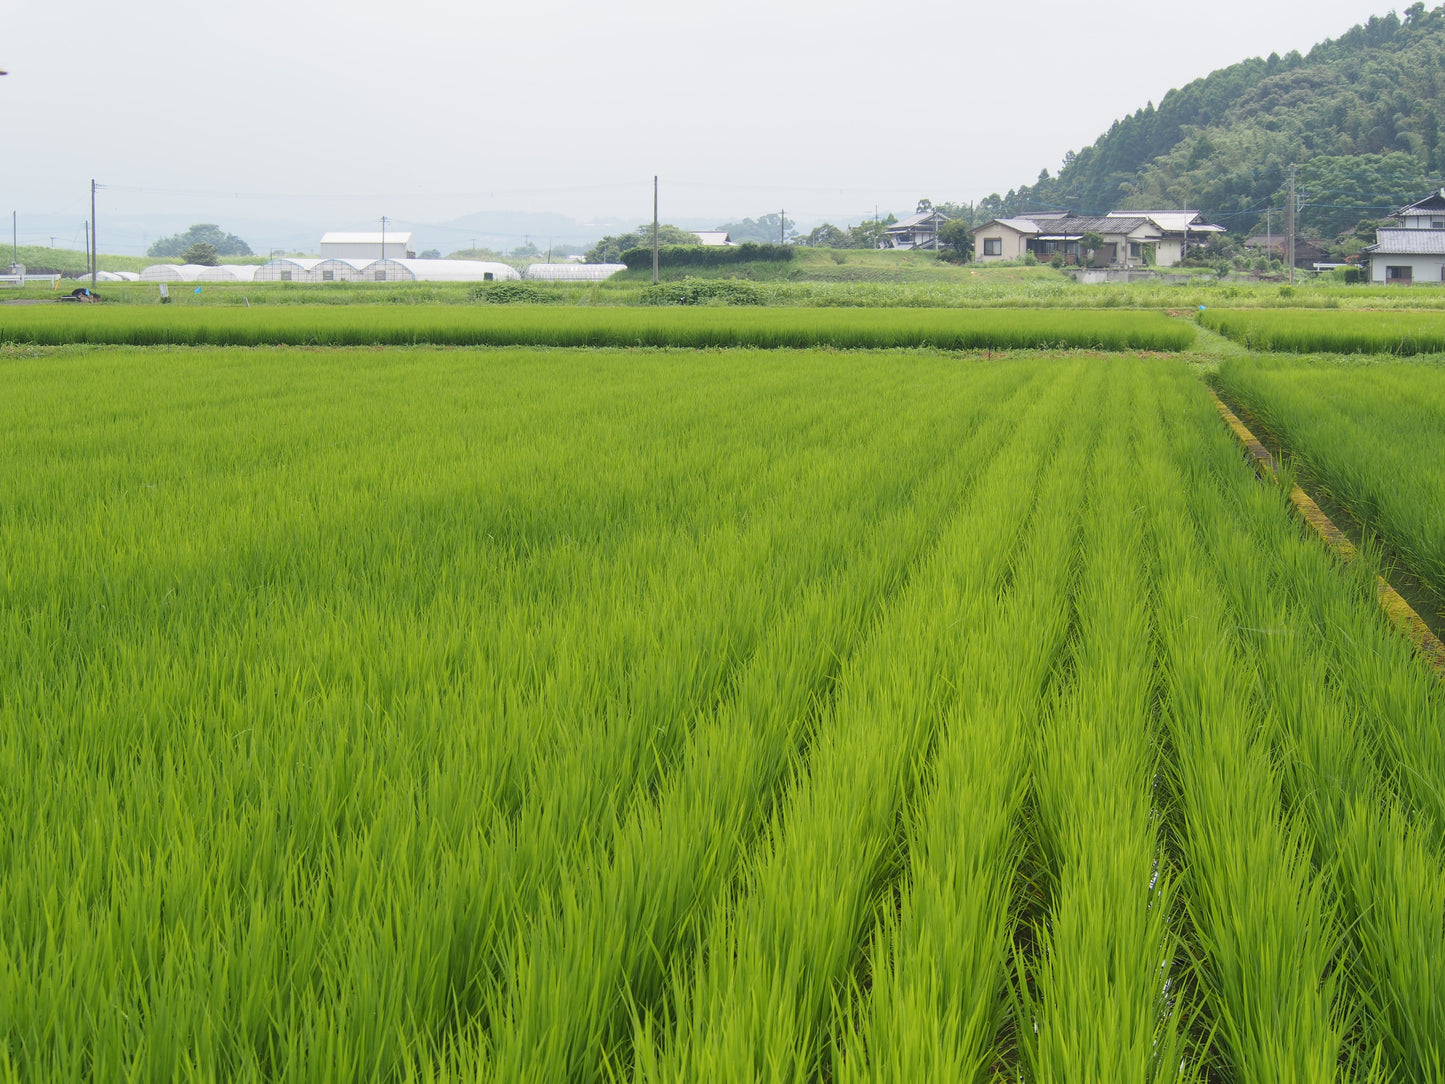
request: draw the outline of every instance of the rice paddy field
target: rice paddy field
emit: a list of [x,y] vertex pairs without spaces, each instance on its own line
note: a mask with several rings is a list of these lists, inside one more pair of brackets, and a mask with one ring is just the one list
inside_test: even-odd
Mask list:
[[1193,343],[1194,327],[1161,312],[1068,310],[1024,311],[925,309],[849,309],[682,307],[590,307],[545,305],[409,306],[372,304],[351,306],[200,307],[42,305],[0,308],[0,342],[217,345],[490,345],[810,348],[822,346],[851,349],[931,346],[946,349],[1073,348],[1180,350]]
[[1440,358],[1411,360],[1246,355],[1227,359],[1217,374],[1221,390],[1249,411],[1309,474],[1312,482],[1409,563],[1409,568],[1441,596],[1445,596],[1445,473],[1440,460],[1445,412],[1445,365]]
[[[1439,680],[1380,613],[1369,558],[1342,567],[1291,518],[1283,491],[1258,482],[1190,364],[1177,355],[1045,349],[996,355],[935,350],[543,348],[23,347],[0,354],[0,998],[0,1079],[177,1081],[1339,1081],[1445,1079],[1445,700]],[[1298,440],[1407,418],[1422,443],[1442,408],[1435,369],[1248,359],[1225,363],[1220,381]],[[73,338],[156,327],[69,311]],[[1115,315],[1125,339],[1161,324]],[[704,343],[722,322],[674,325]],[[1366,446],[1337,442],[1336,460],[1359,463]],[[833,342],[802,319],[788,335]],[[310,313],[291,327],[345,328]]]
[[1238,310],[1206,309],[1199,314],[1200,323],[1254,350],[1305,353],[1342,353],[1412,355],[1445,352],[1445,312],[1433,311],[1344,310],[1333,312],[1301,310]]

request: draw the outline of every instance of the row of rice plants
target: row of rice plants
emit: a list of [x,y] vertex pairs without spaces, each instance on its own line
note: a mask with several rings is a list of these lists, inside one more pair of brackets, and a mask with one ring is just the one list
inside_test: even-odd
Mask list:
[[[970,382],[980,397],[965,405],[950,401],[947,427],[926,426],[906,438],[921,455],[895,477],[906,485],[907,502],[875,523],[848,525],[856,552],[838,560],[827,579],[805,589],[795,608],[777,618],[730,694],[696,722],[674,770],[658,782],[656,801],[637,804],[614,830],[528,842],[554,856],[556,895],[535,912],[511,916],[530,932],[498,960],[496,985],[485,1014],[489,1026],[473,1047],[486,1050],[491,1071],[511,1079],[599,1080],[630,1040],[633,1014],[659,1007],[673,974],[692,954],[701,920],[724,890],[765,821],[794,749],[807,741],[812,711],[880,601],[895,591],[953,503],[953,495],[980,469],[1040,389],[1021,384],[1019,371],[995,370]],[[878,460],[860,446],[858,462],[865,472],[876,472]],[[955,450],[939,459],[939,441]]]
[[1445,596],[1445,470],[1438,467],[1439,437],[1445,422],[1445,367],[1417,362],[1386,362],[1364,365],[1279,357],[1229,358],[1218,370],[1221,390],[1255,417],[1275,440],[1307,466],[1311,485],[1325,492],[1405,560],[1413,572]]
[[1131,459],[1134,374],[1116,372],[1098,452],[1084,480],[1087,503],[1082,519],[1083,554],[1074,601],[1076,617],[1064,670],[1049,699],[1049,715],[1035,753],[1036,831],[1043,861],[1047,908],[1035,925],[1031,950],[1020,959],[1018,1040],[1028,1079],[1173,1080],[1185,1056],[1184,1017],[1178,1003],[1180,960],[1174,920],[1176,874],[1161,850],[1152,783],[1157,759],[1150,721],[1155,676],[1150,631],[1151,592],[1140,517],[1129,514],[1143,496],[1133,473],[1118,468]]
[[1086,430],[1069,425],[1069,446],[1058,449],[1040,482],[1023,541],[1010,560],[1006,587],[981,611],[951,626],[956,642],[937,654],[955,688],[955,699],[943,716],[933,761],[917,764],[919,799],[906,810],[903,839],[908,861],[896,908],[883,907],[872,934],[866,1000],[839,1003],[832,1030],[838,1055],[837,1079],[845,1081],[973,1080],[986,1078],[997,1064],[1012,997],[1012,945],[1030,893],[1018,891],[1025,852],[1026,800],[1038,725],[1037,706],[1043,700],[1069,626],[1068,596],[1078,535],[1076,518],[1083,501],[1078,475],[1089,454],[1100,390],[1095,386],[1089,406],[1074,417],[1091,422]]
[[1409,355],[1445,352],[1445,313],[1437,311],[1373,311],[1237,310],[1210,308],[1199,313],[1200,323],[1254,350],[1305,353],[1385,353]]
[[[1278,505],[1279,495],[1257,486],[1242,503],[1223,503],[1210,523],[1199,518],[1208,502],[1196,502],[1192,510],[1200,530],[1210,537],[1218,582],[1205,591],[1229,599],[1241,629],[1238,640],[1254,663],[1256,687],[1269,699],[1278,782],[1270,789],[1287,797],[1301,851],[1315,863],[1326,914],[1339,916],[1311,940],[1313,965],[1337,999],[1334,1029],[1354,1027],[1359,1037],[1340,1054],[1357,1059],[1361,1073],[1376,1060],[1398,1079],[1439,1079],[1445,1064],[1445,934],[1441,925],[1445,879],[1441,798],[1445,776],[1445,740],[1441,737],[1442,698],[1436,681],[1373,607],[1373,570],[1363,567],[1344,577],[1319,547],[1280,516],[1240,516],[1241,504]],[[1214,485],[1237,490],[1229,446],[1197,446],[1189,459],[1195,492]],[[1175,435],[1169,443],[1185,456],[1189,442]],[[1246,955],[1244,965],[1259,970],[1258,958]],[[1181,417],[1171,403],[1163,414]]]
[[1032,501],[1016,499],[1048,462],[1053,431],[1062,424],[1082,438],[1089,424],[1082,412],[1066,422],[1066,410],[1079,399],[1077,370],[1049,387],[1047,407],[1020,422],[999,457],[967,492],[967,502],[841,674],[832,706],[823,716],[785,802],[777,811],[735,899],[725,901],[708,922],[694,970],[673,992],[673,1003],[660,1023],[644,1023],[636,1048],[636,1077],[647,1080],[814,1078],[829,1064],[828,1023],[834,1003],[847,998],[862,939],[890,892],[897,821],[952,695],[960,639],[956,630],[979,621],[990,608],[1030,514]]
[[[546,910],[515,902],[558,858],[505,845],[518,826],[569,825],[579,836],[627,808],[641,779],[666,773],[703,704],[750,679],[752,692],[713,724],[698,766],[716,765],[735,749],[738,722],[773,704],[783,736],[734,779],[736,797],[783,768],[816,678],[797,681],[792,701],[776,695],[779,673],[830,673],[875,596],[900,574],[968,471],[942,476],[934,450],[975,429],[978,453],[1000,442],[1010,418],[975,420],[1040,371],[873,358],[841,382],[829,356],[668,356],[469,354],[244,353],[101,354],[8,363],[7,455],[30,468],[7,476],[5,643],[14,668],[3,688],[6,821],[3,1031],[41,1074],[89,1063],[166,1078],[186,1057],[226,1075],[314,1077],[342,1065],[389,1073],[430,1051],[465,1048],[498,991],[492,972],[512,963],[513,937]],[[569,751],[576,740],[634,783],[583,785],[585,811],[545,816],[572,795],[559,770],[597,771]],[[786,611],[768,666],[739,671],[740,648]],[[857,572],[805,589],[810,569],[842,561]],[[671,838],[672,819],[656,814],[639,840]],[[920,472],[932,469],[948,484],[912,497]],[[145,955],[135,970],[116,951],[129,943]],[[644,748],[636,734],[651,721],[664,730]],[[874,537],[876,552],[858,556],[858,538]],[[609,754],[602,733],[634,751]],[[507,921],[499,949],[490,915]]]
[[31,306],[0,312],[0,342],[221,345],[481,345],[813,348],[890,348],[931,346],[949,350],[1069,348],[1183,350],[1194,341],[1194,327],[1158,312],[1066,310],[1051,311],[915,309],[850,310],[799,308],[611,308],[539,306],[399,306],[382,304],[339,307],[176,308]]
[[[1221,515],[1211,487],[1200,486],[1190,467],[1199,461],[1199,431],[1187,425],[1166,437],[1164,415],[1188,409],[1190,397],[1173,387],[1153,396],[1141,412],[1141,426],[1150,447],[1179,446],[1176,454],[1142,459],[1143,483],[1153,495],[1149,527],[1158,556],[1159,637],[1164,666],[1163,717],[1171,751],[1168,793],[1176,813],[1173,837],[1198,958],[1195,976],[1203,1015],[1197,1030],[1213,1038],[1201,1064],[1228,1068],[1242,1080],[1333,1080],[1348,1064],[1349,1015],[1335,971],[1340,926],[1327,894],[1312,868],[1296,819],[1281,815],[1281,780],[1271,761],[1267,727],[1270,699],[1256,699],[1247,645],[1239,642],[1239,616],[1231,610],[1211,567],[1208,544],[1219,541],[1199,535],[1193,518]],[[1236,580],[1259,592],[1268,582],[1256,561]],[[1231,476],[1241,476],[1236,456]]]

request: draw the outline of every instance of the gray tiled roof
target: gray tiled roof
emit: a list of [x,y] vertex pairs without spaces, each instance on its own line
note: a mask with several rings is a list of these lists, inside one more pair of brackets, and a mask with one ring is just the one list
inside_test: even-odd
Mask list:
[[1445,231],[1439,230],[1407,229],[1391,229],[1386,228],[1377,230],[1377,237],[1375,245],[1369,247],[1369,251],[1382,254],[1419,255],[1445,255]]

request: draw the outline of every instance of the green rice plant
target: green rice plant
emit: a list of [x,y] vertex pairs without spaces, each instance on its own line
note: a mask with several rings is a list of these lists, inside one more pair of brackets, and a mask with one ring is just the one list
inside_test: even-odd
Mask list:
[[1038,412],[968,494],[967,503],[840,676],[833,704],[821,720],[785,802],[777,811],[738,895],[715,913],[701,942],[693,978],[677,984],[669,1028],[643,1021],[636,1044],[636,1076],[640,1079],[801,1079],[827,1070],[827,1020],[858,964],[859,941],[887,893],[896,820],[907,798],[916,760],[927,756],[940,714],[948,709],[950,667],[935,664],[955,650],[953,629],[984,614],[1029,510],[1006,495],[1042,468],[1049,429],[1058,422],[1074,381],[1059,380],[1049,390],[1049,408]]
[[[1349,1003],[1356,1008],[1363,1040],[1357,1057],[1363,1066],[1378,1058],[1396,1076],[1433,1080],[1439,1073],[1445,992],[1438,966],[1445,943],[1440,924],[1441,852],[1421,842],[1440,839],[1439,792],[1445,766],[1440,757],[1441,691],[1373,605],[1374,570],[1362,565],[1343,577],[1320,548],[1283,517],[1253,514],[1242,525],[1234,519],[1248,503],[1266,507],[1280,498],[1252,486],[1214,525],[1221,580],[1258,666],[1260,687],[1273,703],[1274,734],[1283,792],[1294,809],[1300,843],[1322,872],[1320,883],[1340,917]],[[1194,455],[1191,463],[1219,473],[1209,484],[1222,483],[1228,443],[1222,455]],[[1396,804],[1398,795],[1420,820],[1418,829]]]
[[[1032,393],[1015,406],[1011,399],[1031,373],[996,370],[973,381],[983,398],[948,420],[968,433],[951,458],[935,463],[906,488],[909,504],[865,528],[877,552],[865,559],[837,563],[833,572],[772,628],[731,695],[697,723],[676,770],[660,786],[656,805],[638,805],[612,834],[608,860],[600,863],[592,843],[576,848],[565,838],[539,846],[560,864],[555,895],[514,957],[500,962],[496,1002],[487,1012],[495,1072],[514,1078],[571,1080],[601,1078],[604,1054],[625,1046],[633,1013],[661,1007],[670,971],[694,949],[695,927],[734,873],[749,841],[762,827],[793,750],[805,740],[812,702],[823,695],[876,601],[895,590],[906,567],[932,537],[956,487],[981,468],[1008,427],[1012,411],[1025,409]],[[915,442],[920,457],[936,447],[937,432]]]
[[1306,353],[1384,353],[1408,355],[1445,352],[1445,314],[1438,312],[1364,311],[1325,312],[1290,310],[1249,311],[1209,308],[1199,314],[1200,323],[1254,350]]
[[0,341],[47,344],[108,343],[131,345],[469,345],[727,347],[872,349],[931,346],[948,350],[1069,348],[1181,350],[1193,343],[1194,327],[1158,312],[1058,312],[919,309],[866,311],[805,308],[610,308],[520,305],[457,307],[354,305],[345,307],[62,306],[35,306],[0,311]]
[[1258,357],[1227,360],[1218,373],[1222,391],[1250,412],[1308,473],[1309,483],[1345,508],[1367,530],[1378,534],[1415,574],[1445,597],[1445,471],[1436,467],[1439,434],[1445,422],[1445,368],[1416,361],[1362,365],[1315,359]]
[[1087,488],[1081,535],[1086,543],[1073,592],[1074,622],[1064,675],[1048,698],[1048,716],[1034,754],[1035,830],[1045,873],[1046,905],[1033,930],[1032,947],[1019,953],[1016,1031],[1025,1075],[1030,1080],[1172,1080],[1188,1075],[1184,1038],[1188,1022],[1175,995],[1181,964],[1175,920],[1176,875],[1160,845],[1152,788],[1156,756],[1149,720],[1154,674],[1148,615],[1150,590],[1140,522],[1128,512],[1140,498],[1131,477],[1115,467],[1129,457],[1134,374],[1115,372],[1099,446],[1087,471],[1078,471]]
[[[1009,1012],[1010,957],[1017,923],[1018,885],[1025,846],[1025,809],[1036,709],[1064,644],[1068,623],[1067,591],[1082,495],[1076,476],[1080,448],[1059,449],[1040,484],[1025,542],[1011,561],[1008,586],[988,612],[960,627],[956,674],[957,698],[947,713],[933,761],[920,766],[919,798],[906,821],[907,864],[897,909],[885,908],[877,920],[869,955],[868,994],[855,1009],[845,1003],[835,1015],[836,1078],[842,1081],[989,1080],[1004,1055],[998,1044]],[[1095,431],[1071,426],[1071,441],[1086,445]]]
[[[1204,1019],[1223,1060],[1240,1080],[1333,1080],[1348,1066],[1350,1019],[1339,990],[1337,957],[1340,928],[1325,887],[1310,869],[1307,845],[1298,822],[1280,819],[1281,783],[1262,736],[1269,703],[1257,704],[1232,631],[1239,622],[1211,575],[1195,522],[1200,516],[1218,516],[1219,507],[1178,465],[1198,463],[1197,410],[1172,438],[1172,461],[1156,457],[1145,461],[1146,485],[1156,496],[1151,527],[1160,570],[1160,636],[1167,676],[1164,716],[1172,749],[1171,790],[1179,821],[1175,835],[1198,954],[1198,973],[1204,996]],[[1152,445],[1159,446],[1166,419],[1187,411],[1188,397],[1177,386],[1140,412]],[[1258,568],[1237,574],[1236,582],[1259,589]],[[1237,461],[1234,474],[1241,482],[1247,477]]]

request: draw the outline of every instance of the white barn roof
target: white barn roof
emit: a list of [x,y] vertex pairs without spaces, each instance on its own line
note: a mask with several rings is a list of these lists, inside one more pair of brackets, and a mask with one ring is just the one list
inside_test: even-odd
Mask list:
[[360,232],[332,231],[324,234],[321,239],[321,244],[366,244],[381,245],[384,239],[387,245],[400,244],[411,245],[413,236],[411,232],[394,231],[378,232]]

